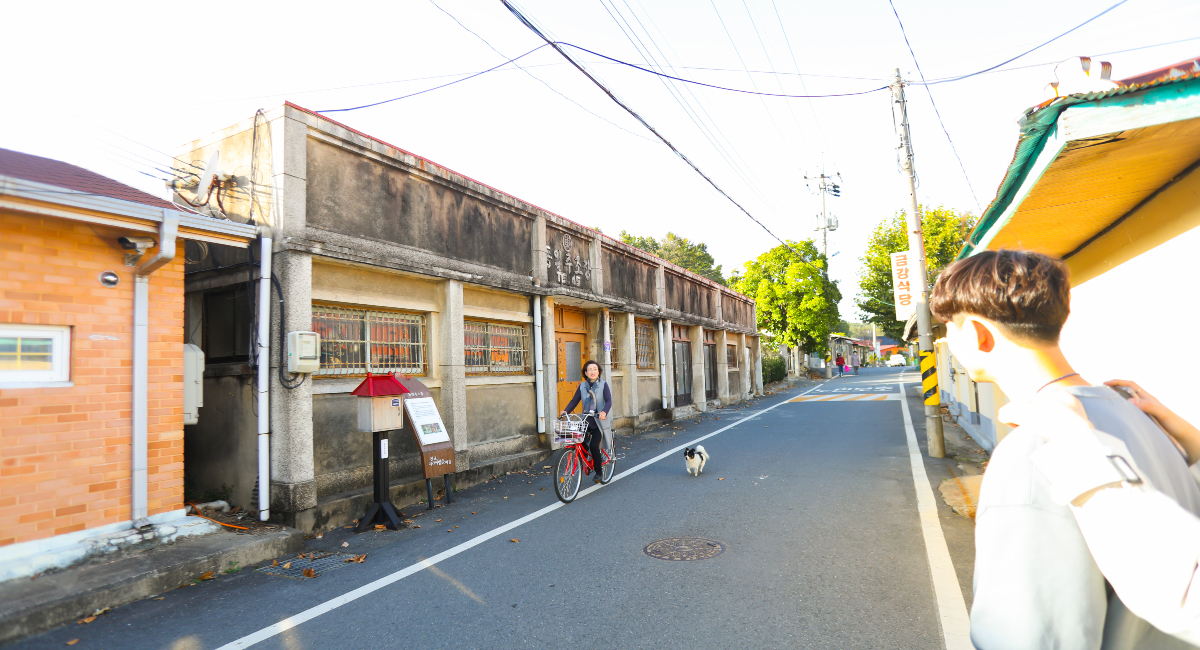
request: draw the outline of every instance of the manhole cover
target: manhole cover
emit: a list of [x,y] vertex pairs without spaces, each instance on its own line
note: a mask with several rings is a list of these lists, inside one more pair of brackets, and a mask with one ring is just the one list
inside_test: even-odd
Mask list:
[[314,559],[309,559],[308,554],[304,554],[304,558],[291,557],[285,560],[281,558],[278,566],[265,565],[256,570],[262,573],[300,580],[309,578],[303,574],[305,570],[312,569],[315,573],[315,577],[327,572],[346,567],[354,564],[353,559],[358,557],[354,554],[344,554],[339,552],[323,555],[317,554]]
[[653,542],[644,547],[644,553],[658,559],[673,561],[687,561],[708,559],[719,555],[725,551],[726,547],[723,543],[708,539],[692,537],[679,537],[677,538],[667,538]]

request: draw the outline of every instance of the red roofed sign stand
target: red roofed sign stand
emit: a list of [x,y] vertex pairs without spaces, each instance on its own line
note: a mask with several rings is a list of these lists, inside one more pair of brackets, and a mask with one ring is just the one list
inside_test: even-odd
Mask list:
[[453,445],[428,388],[417,379],[407,376],[398,377],[394,374],[376,375],[368,373],[367,378],[351,393],[358,396],[358,427],[361,431],[374,433],[373,456],[374,501],[366,516],[359,520],[356,532],[371,530],[377,525],[382,524],[394,530],[401,528],[403,515],[390,502],[390,474],[389,469],[388,432],[404,428],[404,412],[408,413],[409,429],[420,452],[428,495],[429,509],[433,509],[434,497],[431,478],[444,475],[446,504],[452,503],[450,476],[456,467]]

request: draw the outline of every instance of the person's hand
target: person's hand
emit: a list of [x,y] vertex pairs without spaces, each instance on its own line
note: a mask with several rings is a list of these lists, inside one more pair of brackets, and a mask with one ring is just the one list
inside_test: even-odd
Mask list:
[[606,412],[602,411],[599,414],[600,421],[601,420],[605,420],[606,418]]
[[1134,396],[1128,401],[1154,419],[1173,440],[1185,451],[1189,465],[1196,463],[1200,458],[1200,430],[1171,410],[1135,382],[1130,380],[1114,379],[1103,383],[1108,386],[1125,388]]
[[567,414],[568,413],[564,410],[560,413],[559,418],[562,418],[566,416]]

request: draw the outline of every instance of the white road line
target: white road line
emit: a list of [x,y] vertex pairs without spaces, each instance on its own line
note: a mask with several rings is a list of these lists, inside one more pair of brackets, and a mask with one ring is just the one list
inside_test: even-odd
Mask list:
[[[946,650],[975,650],[970,638],[969,619],[958,578],[951,560],[937,511],[936,501],[925,470],[922,454],[917,441],[907,401],[903,396],[900,400],[918,506],[918,512],[921,524],[940,622]],[[904,396],[905,382],[901,381],[900,392]]]
[[[246,648],[291,629],[307,621],[311,620],[459,554],[522,525],[539,518],[564,506],[560,501],[555,503],[478,536],[447,550],[355,589],[218,648],[218,650],[232,650]],[[718,430],[672,449],[618,474],[610,481],[610,485],[657,462],[682,451],[687,447],[717,435],[744,422],[769,411],[787,402],[783,400],[765,409],[755,412]],[[607,485],[595,485],[580,492],[577,498],[581,498]],[[816,386],[805,393],[812,392]]]

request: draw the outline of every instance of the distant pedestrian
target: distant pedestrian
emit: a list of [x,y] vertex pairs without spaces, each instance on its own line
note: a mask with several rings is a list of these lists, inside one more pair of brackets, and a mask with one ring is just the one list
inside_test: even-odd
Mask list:
[[845,370],[845,360],[841,353],[839,353],[836,358],[835,362],[838,368],[839,376],[843,375]]
[[851,356],[851,364],[853,367],[855,376],[859,374],[859,366],[861,365],[861,361],[860,357],[857,352],[853,352]]

